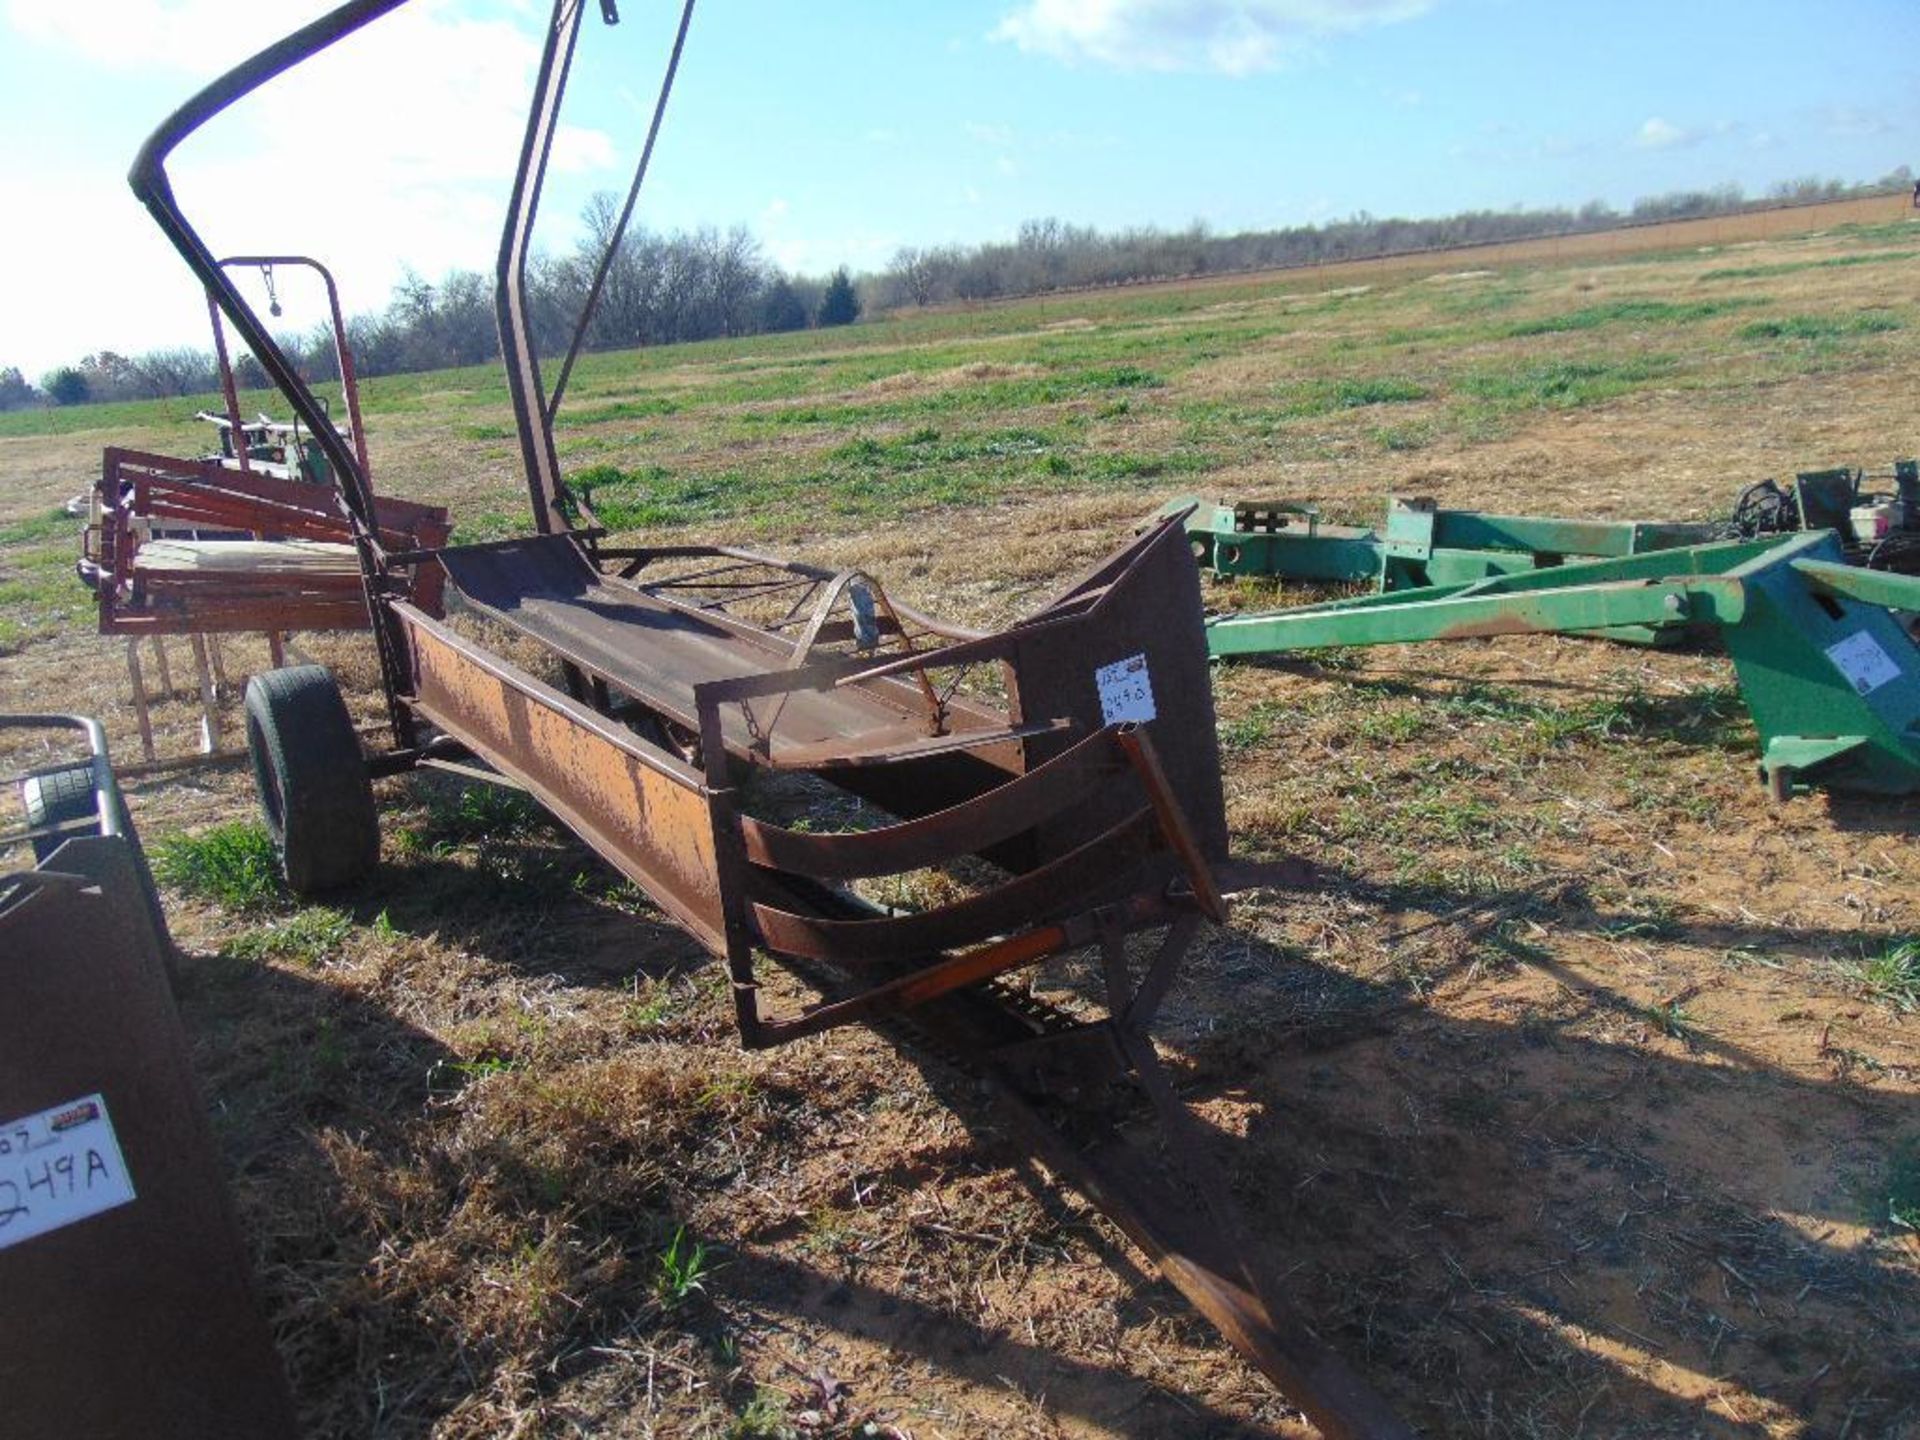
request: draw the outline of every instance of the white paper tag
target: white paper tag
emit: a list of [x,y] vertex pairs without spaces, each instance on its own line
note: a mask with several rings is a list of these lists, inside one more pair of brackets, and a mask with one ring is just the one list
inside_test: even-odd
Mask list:
[[1901,672],[1897,664],[1867,631],[1861,630],[1827,648],[1825,653],[1859,695],[1866,695],[1900,676]]
[[134,1201],[135,1191],[102,1096],[95,1094],[0,1125],[0,1250]]
[[1145,722],[1153,720],[1157,714],[1146,658],[1142,653],[1096,669],[1095,678],[1101,704],[1103,723],[1109,725],[1127,722]]

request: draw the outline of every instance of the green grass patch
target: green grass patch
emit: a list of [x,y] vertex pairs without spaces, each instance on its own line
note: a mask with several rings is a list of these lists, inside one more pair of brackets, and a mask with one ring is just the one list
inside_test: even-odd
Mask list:
[[1715,301],[1673,302],[1643,299],[1623,299],[1585,307],[1560,314],[1513,322],[1501,328],[1498,333],[1507,338],[1596,329],[1603,326],[1621,324],[1660,326],[1690,324],[1765,302],[1755,299]]
[[263,825],[257,822],[227,822],[195,835],[182,835],[165,838],[153,848],[153,869],[160,882],[185,895],[214,902],[236,911],[249,912],[279,908],[287,899],[274,846]]
[[1861,978],[1870,994],[1878,1001],[1904,1012],[1920,1011],[1920,940],[1909,938],[1891,944],[1879,954],[1865,959],[1860,968]]
[[39,515],[19,520],[0,528],[0,547],[30,544],[58,537],[70,537],[76,535],[82,524],[80,520],[67,514],[63,508],[57,508]]
[[1623,396],[1650,382],[1672,376],[1677,364],[1672,356],[1654,354],[1613,359],[1525,361],[1504,367],[1475,370],[1461,377],[1458,386],[1463,393],[1498,409],[1508,410],[1580,408]]
[[279,959],[291,960],[311,968],[339,954],[352,930],[352,918],[344,912],[324,907],[306,907],[286,919],[245,931],[223,944],[218,952],[222,958],[255,962]]
[[1397,376],[1372,376],[1329,381],[1315,380],[1288,387],[1283,393],[1283,413],[1295,417],[1309,417],[1374,406],[1411,403],[1431,398],[1431,389],[1417,382]]
[[666,397],[646,397],[619,401],[563,413],[559,423],[560,429],[601,424],[622,420],[660,417],[679,413],[682,408],[681,403]]
[[515,841],[529,837],[545,826],[545,812],[522,791],[499,785],[479,783],[455,790],[436,788],[427,791],[424,803],[425,819],[397,833],[403,849],[419,853],[445,853],[470,845]]
[[1738,267],[1717,268],[1704,272],[1697,278],[1701,281],[1765,278],[1809,271],[1892,263],[1920,257],[1920,250],[1873,252],[1811,260],[1794,261]]
[[1785,339],[1815,341],[1840,339],[1859,335],[1892,332],[1903,328],[1904,322],[1897,316],[1881,311],[1869,311],[1847,315],[1825,314],[1803,314],[1752,322],[1740,328],[1737,335],[1746,340]]

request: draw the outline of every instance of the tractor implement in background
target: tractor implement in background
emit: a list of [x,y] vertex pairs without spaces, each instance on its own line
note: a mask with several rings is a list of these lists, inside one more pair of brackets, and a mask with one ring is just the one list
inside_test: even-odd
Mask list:
[[1894,795],[1920,792],[1920,650],[1894,611],[1920,611],[1920,578],[1849,565],[1838,537],[1825,529],[1782,538],[1729,541],[1264,613],[1217,616],[1207,620],[1208,648],[1216,658],[1522,634],[1610,634],[1626,626],[1709,625],[1720,632],[1761,741],[1760,775],[1777,800],[1809,787]]
[[[1828,529],[1840,536],[1848,563],[1911,574],[1920,567],[1920,462],[1904,458],[1880,475],[1844,468],[1801,472],[1790,486],[1764,480],[1741,491],[1729,520],[1718,522],[1608,521],[1442,509],[1429,499],[1390,497],[1383,528],[1327,523],[1314,505],[1289,501],[1205,501],[1189,496],[1162,506],[1157,519],[1181,512],[1199,566],[1214,578],[1262,578],[1329,583],[1370,583],[1379,593],[1452,586],[1594,560],[1618,559],[1727,539],[1750,539]],[[1670,620],[1582,631],[1633,644],[1673,644],[1683,638],[1685,626]],[[1893,490],[1873,489],[1873,482],[1891,479]]]
[[[1382,594],[1449,586],[1599,559],[1621,558],[1711,541],[1720,527],[1704,524],[1585,520],[1441,509],[1430,500],[1392,497],[1383,529],[1326,523],[1315,506],[1290,502],[1204,502],[1187,497],[1162,508],[1160,516],[1186,511],[1185,527],[1198,564],[1214,578],[1253,577],[1340,583],[1370,583]],[[1664,622],[1614,627],[1599,633],[1631,643],[1665,644],[1680,638],[1678,626]]]
[[[769,1047],[853,1022],[908,1027],[990,1081],[1011,1132],[1133,1237],[1174,1285],[1330,1436],[1397,1439],[1411,1432],[1279,1298],[1146,1033],[1203,924],[1227,915],[1214,872],[1227,851],[1224,802],[1196,570],[1177,516],[1152,527],[1022,621],[990,634],[944,625],[892,600],[876,579],[723,546],[615,547],[560,472],[552,425],[599,288],[596,280],[550,391],[533,341],[525,271],[544,174],[586,6],[554,0],[500,249],[496,305],[536,534],[483,545],[395,546],[364,465],[176,205],[165,166],[172,149],[232,103],[405,2],[353,0],[245,62],[188,101],[146,143],[130,175],[133,188],[326,454],[373,620],[392,746],[365,757],[339,688],[312,665],[257,675],[247,691],[248,734],[263,807],[291,886],[302,894],[354,883],[378,860],[372,777],[432,766],[524,789],[728,967],[741,1042]],[[1076,950],[1099,955],[1104,994],[1070,1015],[1045,1010],[998,980]],[[875,879],[944,866],[968,882],[964,896],[908,913],[873,904],[858,887]],[[819,983],[819,1002],[774,1014],[758,977],[768,958]],[[686,0],[646,145],[608,251],[621,244],[694,9]],[[840,809],[782,824],[761,798],[784,784],[810,809],[838,790]],[[885,811],[871,828],[833,834],[849,795]],[[416,599],[433,578],[445,581],[454,620],[437,617]],[[1113,1103],[1129,1094],[1151,1123],[1137,1139]]]

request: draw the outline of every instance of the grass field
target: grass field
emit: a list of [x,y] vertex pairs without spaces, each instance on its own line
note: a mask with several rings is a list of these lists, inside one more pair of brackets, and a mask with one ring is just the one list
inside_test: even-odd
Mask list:
[[[1313,861],[1312,885],[1244,896],[1169,1006],[1165,1051],[1291,1295],[1425,1433],[1453,1436],[1895,1436],[1920,1432],[1920,926],[1912,802],[1817,796],[1772,808],[1754,777],[1754,738],[1724,659],[1535,637],[1221,667],[1215,685],[1236,849]],[[1095,1216],[1004,1149],[965,1079],[859,1030],[752,1056],[732,1047],[726,989],[692,942],[531,806],[425,779],[386,782],[381,873],[331,906],[295,906],[273,885],[243,768],[227,764],[130,786],[186,957],[181,1000],[275,1328],[311,1434],[331,1436],[1214,1436],[1306,1433],[1295,1415]],[[1390,492],[1533,513],[1689,519],[1718,517],[1753,479],[1919,451],[1920,225],[1895,223],[1666,254],[1401,276],[1220,280],[906,317],[851,329],[591,358],[577,372],[562,456],[608,522],[659,539],[728,538],[881,574],[894,594],[973,625],[1021,614],[1173,494],[1287,497],[1371,521]],[[0,707],[99,711],[124,759],[137,754],[119,649],[94,635],[60,502],[84,488],[107,442],[182,454],[202,442],[188,402],[0,416]],[[376,380],[365,397],[378,487],[452,505],[462,537],[513,533],[526,513],[505,393],[491,371]],[[309,638],[376,717],[365,641]],[[1069,1001],[1092,973],[1076,961],[1042,971],[1035,989]],[[191,748],[186,694],[160,710],[164,747]],[[1208,592],[1220,608],[1288,599],[1240,586]]]

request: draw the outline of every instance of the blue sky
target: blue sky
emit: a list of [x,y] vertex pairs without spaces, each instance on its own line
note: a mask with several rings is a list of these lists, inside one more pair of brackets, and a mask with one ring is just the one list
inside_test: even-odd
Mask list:
[[[881,265],[897,246],[999,238],[1040,215],[1106,226],[1203,221],[1221,231],[1346,217],[1609,201],[1733,181],[1753,191],[1802,174],[1867,179],[1920,160],[1920,5],[1911,0],[1547,3],[1533,0],[701,0],[641,216],[653,226],[747,223],[779,263],[812,271]],[[538,0],[416,0],[287,86],[237,109],[181,152],[173,170],[183,199],[218,251],[293,249],[318,254],[340,273],[350,309],[381,305],[404,262],[430,277],[454,265],[489,269],[523,96],[546,6]],[[0,361],[36,373],[91,350],[204,343],[204,312],[189,278],[126,190],[123,173],[142,136],[169,108],[235,58],[318,12],[308,0],[0,0],[0,117],[14,142],[0,166]],[[623,0],[624,24],[608,32],[590,3],[581,66],[544,232],[556,249],[571,242],[578,207],[595,188],[619,188],[649,107],[677,6],[672,0]],[[310,304],[295,292],[288,322],[311,319]]]

